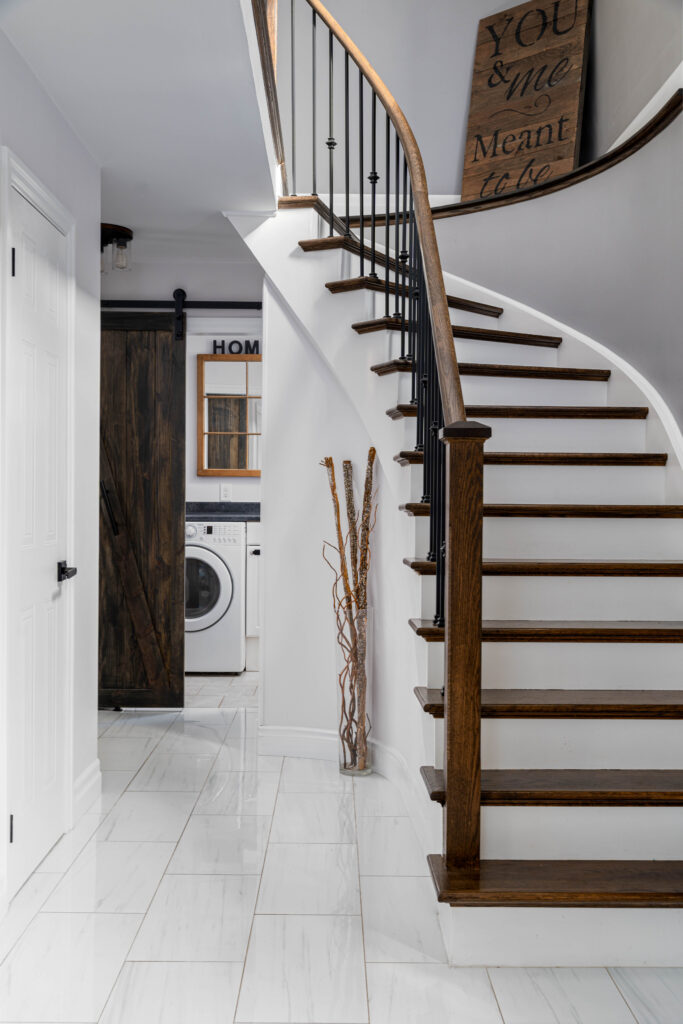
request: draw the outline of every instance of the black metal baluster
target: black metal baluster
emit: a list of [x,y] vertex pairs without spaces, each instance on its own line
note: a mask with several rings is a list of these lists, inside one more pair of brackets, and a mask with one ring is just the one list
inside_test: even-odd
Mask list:
[[363,73],[359,69],[359,186],[359,218],[360,222],[359,226],[360,242],[361,247],[360,252],[360,276],[364,278],[365,266],[364,212],[364,114],[363,91]]
[[317,15],[315,9],[312,12],[312,194],[317,196],[317,85],[317,42],[316,38],[317,32]]
[[[394,243],[394,275],[395,279],[394,296],[394,318],[398,319],[400,316],[400,284],[399,261],[399,237],[400,225],[399,202],[400,158],[400,142],[396,131],[395,146],[395,220]],[[389,240],[387,240],[387,260],[389,260]]]
[[291,143],[292,155],[291,167],[292,175],[292,194],[296,196],[296,113],[295,90],[295,69],[296,65],[295,52],[295,0],[291,0],[290,7],[290,31],[291,65],[291,125],[292,145]]
[[350,237],[350,153],[349,136],[350,132],[349,117],[349,54],[345,50],[344,73],[345,105],[344,111],[345,115],[345,227],[345,237]]
[[379,177],[376,168],[376,110],[377,96],[373,89],[372,99],[371,116],[371,132],[372,140],[371,151],[372,169],[368,178],[371,184],[371,266],[370,277],[374,279],[378,278],[376,271],[376,188]]
[[386,155],[385,164],[386,186],[385,230],[385,317],[389,318],[389,245],[390,223],[390,214],[389,210],[390,202],[390,119],[387,112],[386,119]]
[[410,292],[409,315],[409,338],[408,355],[411,361],[412,370],[411,375],[411,403],[416,405],[417,399],[415,380],[416,345],[416,309],[419,292],[417,287],[416,274],[416,252],[417,244],[412,187],[410,188],[409,217],[410,228],[409,237],[409,286]]
[[408,289],[406,278],[406,266],[408,258],[408,253],[406,248],[407,230],[407,161],[404,154],[402,174],[402,183],[403,187],[402,200],[401,252],[396,254],[397,263],[396,270],[401,269],[401,305],[400,309],[401,323],[401,358],[406,358],[406,293]]
[[333,50],[334,36],[330,29],[329,36],[329,82],[328,86],[329,94],[329,135],[326,143],[329,153],[329,213],[330,217],[329,226],[329,236],[332,237],[334,233],[334,150],[337,144],[334,138],[334,112],[333,108],[334,102],[333,67]]

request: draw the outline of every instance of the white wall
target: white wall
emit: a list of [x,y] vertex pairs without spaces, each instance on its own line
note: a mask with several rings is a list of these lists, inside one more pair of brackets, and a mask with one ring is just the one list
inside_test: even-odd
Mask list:
[[680,281],[683,262],[683,201],[680,188],[680,169],[683,164],[683,116],[679,116],[664,132],[630,158],[602,174],[560,192],[520,204],[435,222],[443,269],[511,297],[572,326],[604,344],[640,371],[658,390],[679,422],[683,422],[683,358],[681,352]]
[[97,747],[98,628],[99,494],[99,276],[100,172],[96,164],[2,32],[0,35],[0,144],[8,146],[69,211],[76,221],[75,394],[75,546],[66,556],[79,570],[74,586],[75,638],[75,706],[73,762],[76,787],[82,784],[89,769],[96,769]]
[[[240,317],[189,317],[187,323],[186,402],[186,502],[215,502],[221,500],[259,502],[261,497],[261,478],[245,477],[206,477],[197,475],[197,435],[196,431],[197,401],[197,354],[211,354],[213,338],[260,340],[263,355],[261,314],[254,310],[254,315]],[[225,485],[231,490],[229,498],[221,499],[221,489]]]

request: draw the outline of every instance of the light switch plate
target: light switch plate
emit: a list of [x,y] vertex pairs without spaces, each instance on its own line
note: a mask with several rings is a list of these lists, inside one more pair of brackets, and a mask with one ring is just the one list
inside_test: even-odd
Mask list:
[[233,489],[231,484],[225,483],[219,483],[219,500],[223,502],[224,501],[231,501],[232,497]]

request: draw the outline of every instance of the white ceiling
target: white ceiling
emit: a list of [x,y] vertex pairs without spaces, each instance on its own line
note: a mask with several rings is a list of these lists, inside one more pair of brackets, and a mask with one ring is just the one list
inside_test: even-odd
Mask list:
[[195,235],[234,234],[220,212],[224,210],[260,211],[274,208],[273,183],[239,0],[0,0],[0,25],[102,169],[102,220],[129,225],[135,232],[186,231]]

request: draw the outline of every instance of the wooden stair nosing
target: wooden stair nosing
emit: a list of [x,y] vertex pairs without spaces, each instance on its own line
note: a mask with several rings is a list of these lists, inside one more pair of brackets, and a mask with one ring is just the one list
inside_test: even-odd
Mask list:
[[[608,381],[611,374],[610,370],[557,367],[528,366],[509,364],[459,363],[459,372],[461,376],[564,380],[573,381]],[[412,372],[412,360],[408,357],[392,360],[371,366],[371,371],[381,375],[397,372]]]
[[[625,505],[523,504],[484,504],[484,516],[495,518],[611,518],[652,518],[656,519],[673,518],[683,518],[683,505]],[[430,514],[428,510],[421,514]]]
[[[638,420],[646,419],[649,412],[648,407],[586,406],[519,406],[484,405],[480,406],[466,406],[467,417],[478,420],[497,419],[543,419]],[[417,417],[417,403],[399,403],[385,412],[392,419]]]
[[[483,687],[481,699],[481,718],[603,719],[683,719],[683,690],[632,690],[495,689]],[[423,710],[436,719],[444,718],[444,699],[438,688],[416,687],[414,691]]]
[[[346,236],[342,234],[335,234],[317,238],[299,240],[298,245],[305,253],[341,249],[345,250],[356,256],[361,256],[361,242],[353,236]],[[396,272],[396,259],[378,250],[375,253],[375,264],[381,267],[387,267],[391,271]],[[365,259],[371,261],[371,250],[366,246],[362,246]],[[395,293],[395,284],[389,289]],[[406,286],[399,285],[399,293],[401,288]],[[384,289],[384,281],[381,288]]]
[[[536,620],[483,620],[481,642],[591,643],[683,643],[683,621],[654,621]],[[435,625],[431,620],[414,618],[408,621],[412,629],[427,642],[444,642],[444,628]]]
[[[379,292],[385,292],[385,284],[383,280],[366,276],[327,282],[325,286],[331,293],[335,294],[364,289]],[[448,307],[498,319],[503,313],[503,308],[460,298],[456,296],[446,295]],[[390,291],[395,294],[395,285],[390,281]],[[399,294],[402,294],[402,286],[399,286]],[[407,295],[407,288],[403,289]]]
[[439,901],[454,906],[579,907],[683,907],[683,861],[573,860],[482,860],[476,869],[448,869],[441,855],[430,855],[428,861]]
[[[632,453],[532,452],[488,452],[484,450],[484,465],[586,466],[659,467],[667,466],[668,453]],[[402,466],[423,464],[423,452],[416,450],[402,450],[393,459]],[[673,510],[681,506],[668,506]]]
[[467,326],[453,325],[452,329],[454,338],[513,344],[518,344],[541,347],[559,348],[563,339],[559,336],[550,336],[521,332],[515,332],[503,331],[486,328],[476,328]]
[[421,517],[430,515],[430,504],[425,502],[409,502],[399,506],[399,510],[404,512],[412,516]]
[[[683,561],[651,560],[647,561],[576,559],[571,560],[533,559],[484,559],[482,563],[482,575],[498,577],[619,577],[678,578],[683,577]],[[402,562],[418,574],[423,576],[436,574],[436,561],[406,557]]]
[[[683,803],[683,770],[583,769],[484,769],[481,773],[481,804],[487,806],[679,806]],[[443,770],[424,765],[419,769],[431,799],[443,805],[447,802]]]

